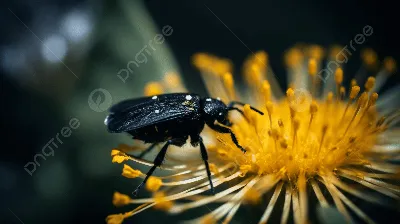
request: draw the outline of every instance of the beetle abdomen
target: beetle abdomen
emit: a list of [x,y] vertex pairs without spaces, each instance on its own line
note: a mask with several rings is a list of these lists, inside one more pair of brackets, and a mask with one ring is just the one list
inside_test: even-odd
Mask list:
[[190,135],[197,135],[203,130],[204,126],[204,122],[200,119],[180,119],[176,120],[172,120],[156,124],[157,125],[152,125],[129,131],[128,132],[134,139],[141,140],[147,143],[165,142],[170,139],[185,138],[185,139]]

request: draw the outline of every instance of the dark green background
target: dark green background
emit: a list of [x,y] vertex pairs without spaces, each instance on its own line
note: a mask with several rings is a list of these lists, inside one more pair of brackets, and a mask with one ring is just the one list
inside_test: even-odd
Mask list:
[[[87,160],[112,161],[109,157],[110,149],[118,144],[119,140],[113,140],[102,125],[105,114],[87,114],[100,125],[95,126],[84,117],[80,117],[82,128],[73,133],[57,151],[55,157],[48,160],[37,170],[38,174],[48,169],[54,169],[51,160],[60,159],[68,171],[68,188],[56,197],[46,197],[38,193],[35,183],[36,173],[32,178],[23,169],[24,164],[32,160],[33,155],[68,122],[71,117],[77,116],[76,108],[87,107],[87,96],[90,91],[99,86],[93,82],[116,74],[119,68],[123,68],[127,61],[116,56],[114,46],[108,43],[107,37],[121,34],[104,27],[110,19],[117,18],[116,24],[129,24],[127,17],[122,15],[120,1],[87,1],[95,10],[95,34],[103,37],[96,39],[85,57],[77,61],[70,57],[66,61],[81,79],[73,82],[73,88],[63,98],[55,98],[20,83],[2,70],[1,101],[1,126],[2,124],[0,165],[1,173],[1,198],[0,223],[21,223],[10,211],[14,212],[24,224],[39,223],[103,223],[106,215],[126,211],[126,208],[114,208],[111,202],[113,191],[131,192],[137,183],[121,177],[119,165],[109,165],[104,175],[93,176],[83,172],[81,168],[82,158],[80,149],[90,147],[95,148],[84,156]],[[373,1],[338,0],[334,1],[296,1],[292,0],[274,1],[256,1],[252,0],[240,1],[184,1],[149,0],[144,2],[159,29],[165,25],[173,26],[174,31],[167,41],[181,69],[185,83],[191,91],[204,94],[204,88],[198,84],[201,80],[198,73],[191,64],[190,56],[199,51],[212,53],[233,60],[237,72],[250,51],[266,50],[270,57],[270,63],[278,77],[280,84],[284,85],[286,81],[283,59],[284,50],[299,42],[320,44],[325,47],[335,44],[347,44],[367,25],[373,26],[374,32],[362,46],[374,48],[380,57],[390,55],[399,61],[400,57],[400,43],[398,9],[396,4]],[[32,9],[41,5],[57,6],[61,11],[76,7],[84,1],[42,1],[27,4],[23,1],[7,1],[1,3],[1,37],[2,45],[8,45],[18,38],[31,35],[6,8],[12,8],[29,27],[33,22]],[[130,219],[125,223],[174,223],[183,218],[196,217],[209,211],[204,207],[186,213],[182,216],[172,217],[150,209]],[[395,219],[400,217],[394,210],[373,206],[356,199],[357,204],[373,218],[383,223],[395,223]],[[248,207],[244,206],[236,215],[233,223],[257,223],[264,207]],[[126,84],[134,91],[142,91],[143,87],[136,79],[141,80],[152,75],[139,73]],[[353,57],[345,67],[346,81],[350,79],[346,74],[354,74],[360,66],[359,57]],[[59,89],[63,86],[62,82],[51,83],[45,82],[38,87]],[[109,71],[95,72],[102,69],[98,64],[111,64],[115,67]],[[398,75],[391,78],[385,89],[399,82]],[[64,79],[75,79],[64,69],[59,70]],[[205,4],[232,30],[230,31],[208,10]],[[53,186],[58,179],[46,179],[48,186]],[[128,92],[117,97],[122,99],[132,97]],[[131,49],[133,56],[140,49]],[[82,101],[81,106],[76,106],[76,102]]]

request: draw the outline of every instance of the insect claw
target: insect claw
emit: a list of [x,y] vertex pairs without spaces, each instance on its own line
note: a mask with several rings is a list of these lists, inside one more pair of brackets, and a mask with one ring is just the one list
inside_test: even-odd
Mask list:
[[223,123],[225,126],[232,127],[233,123],[228,120],[227,120]]
[[215,192],[214,187],[211,187],[210,192],[211,190],[211,194],[215,195]]
[[132,193],[132,194],[135,198],[137,196],[139,191],[143,185],[143,181]]

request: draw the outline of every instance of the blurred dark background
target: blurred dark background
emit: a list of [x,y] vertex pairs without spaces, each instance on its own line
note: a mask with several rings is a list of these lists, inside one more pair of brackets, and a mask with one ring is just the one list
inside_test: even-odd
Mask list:
[[[346,45],[367,25],[373,26],[373,33],[362,46],[374,48],[381,60],[385,56],[393,56],[396,60],[400,59],[398,6],[387,2],[353,0],[347,1],[296,1],[292,0],[276,1],[210,1],[161,0],[107,1],[28,1],[2,1],[0,18],[1,109],[1,115],[0,204],[0,223],[103,223],[108,214],[123,212],[126,208],[114,208],[111,201],[113,191],[131,192],[136,183],[120,176],[121,166],[111,163],[110,150],[121,142],[129,142],[129,137],[122,135],[112,135],[107,132],[103,123],[107,111],[91,109],[89,96],[99,88],[110,93],[109,103],[115,103],[123,99],[140,96],[147,81],[159,80],[167,70],[179,72],[188,88],[193,92],[204,94],[204,87],[198,84],[201,80],[198,73],[191,63],[191,56],[198,51],[213,53],[233,60],[237,72],[250,51],[266,50],[270,57],[270,63],[282,86],[286,83],[283,55],[285,50],[297,43],[315,43],[327,48],[334,44]],[[173,27],[173,33],[153,52],[147,63],[141,64],[124,83],[117,75],[145,44],[166,25]],[[24,168],[44,146],[74,118],[79,119],[80,126],[72,131],[70,137],[60,137],[63,143],[54,148],[54,156],[44,157],[31,176]],[[147,211],[130,219],[125,223],[148,223],[157,222],[174,223],[181,218],[168,216],[161,212]],[[392,219],[400,216],[386,209],[376,210],[360,205],[369,212],[374,211],[371,217],[391,223]],[[361,46],[345,67],[346,74],[354,74],[360,66],[359,53]],[[398,81],[398,75],[392,77],[385,90]],[[240,215],[233,223],[248,223],[244,217]],[[198,216],[209,211],[204,208],[191,213]]]

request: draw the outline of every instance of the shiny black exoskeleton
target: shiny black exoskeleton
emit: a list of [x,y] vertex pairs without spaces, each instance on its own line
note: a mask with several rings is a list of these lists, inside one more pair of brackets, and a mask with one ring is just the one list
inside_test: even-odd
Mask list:
[[[154,160],[154,165],[148,172],[144,180],[136,189],[133,193],[135,196],[139,190],[146,182],[156,168],[162,164],[169,145],[183,146],[190,135],[191,146],[196,146],[200,145],[201,154],[204,162],[210,184],[211,191],[214,192],[208,161],[208,157],[207,152],[200,134],[206,124],[212,129],[220,133],[229,133],[236,146],[244,152],[247,152],[238,142],[234,134],[229,127],[233,124],[228,120],[228,111],[235,110],[243,114],[242,110],[233,106],[237,105],[245,105],[239,102],[232,102],[228,105],[224,104],[221,100],[210,98],[202,98],[198,95],[194,94],[180,93],[174,93],[123,101],[113,106],[110,110],[110,115],[107,116],[105,123],[108,127],[109,132],[117,133],[126,132],[132,135],[134,139],[141,140],[147,143],[153,143],[150,147],[141,153],[139,157],[143,156],[161,142],[166,142]],[[251,109],[263,115],[261,111],[251,107]]]

